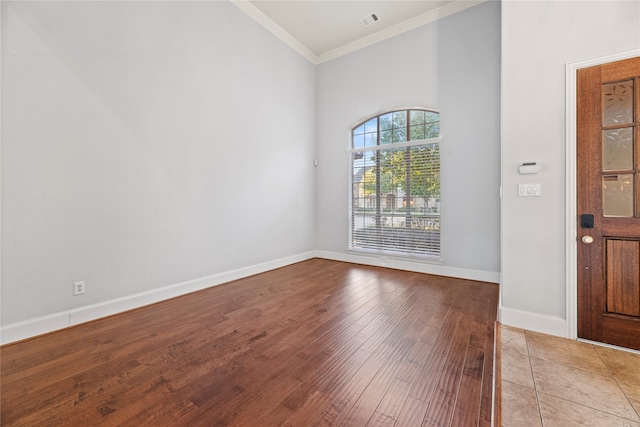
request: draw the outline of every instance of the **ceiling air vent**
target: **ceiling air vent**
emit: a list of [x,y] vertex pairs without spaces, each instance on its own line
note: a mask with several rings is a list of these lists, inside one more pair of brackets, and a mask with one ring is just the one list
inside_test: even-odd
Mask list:
[[378,21],[379,21],[379,19],[375,13],[373,13],[371,14],[366,16],[360,19],[360,20],[365,27],[366,27]]

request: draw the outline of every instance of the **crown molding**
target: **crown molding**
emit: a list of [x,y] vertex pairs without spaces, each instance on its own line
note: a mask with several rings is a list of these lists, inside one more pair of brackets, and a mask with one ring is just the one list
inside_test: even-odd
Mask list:
[[441,19],[490,0],[455,1],[428,12],[419,15],[359,39],[318,55],[315,54],[257,8],[248,0],[230,0],[233,4],[256,21],[266,29],[309,61],[316,65],[329,61],[379,42]]
[[312,52],[291,35],[262,12],[247,0],[231,0],[232,5],[233,4],[260,24],[266,29],[309,61],[314,64],[317,64],[317,55]]
[[349,43],[321,54],[317,56],[316,64],[326,62],[387,39],[436,21],[443,18],[485,2],[490,0],[472,0],[470,1],[457,1],[419,15]]

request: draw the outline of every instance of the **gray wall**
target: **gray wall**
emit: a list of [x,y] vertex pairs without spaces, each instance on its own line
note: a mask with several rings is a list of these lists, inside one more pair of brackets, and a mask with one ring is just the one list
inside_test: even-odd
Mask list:
[[[348,148],[350,127],[361,118],[392,107],[427,106],[442,110],[443,253],[446,266],[502,273],[502,318],[506,323],[561,334],[566,315],[565,140],[565,64],[640,47],[640,3],[632,2],[487,2],[434,23],[315,67],[227,2],[2,2],[2,289],[2,325],[21,321],[317,249],[325,253],[344,253],[347,244]],[[539,198],[517,198],[517,183],[541,182],[544,194]],[[536,159],[543,166],[538,176],[518,176],[517,163]],[[87,280],[87,295],[71,297],[72,281]],[[503,101],[501,163],[499,110],[500,92]],[[502,212],[499,208],[500,169],[504,191]],[[311,165],[316,154],[320,162],[315,181]],[[502,227],[502,269],[500,262],[500,223]],[[254,213],[255,205],[264,207],[258,218]]]
[[358,121],[380,111],[396,107],[423,106],[439,109],[441,113],[442,145],[442,253],[445,266],[496,273],[500,271],[500,198],[500,2],[487,2],[401,35],[318,66],[317,109],[318,113],[317,246],[318,250],[336,253],[345,252],[348,236],[348,189],[349,175],[347,155],[350,128]]
[[[308,251],[314,248],[315,67],[228,2],[2,2],[2,325],[154,289]],[[86,280],[88,290],[84,296],[72,297],[72,282]]]
[[[522,2],[504,2],[502,8],[502,47],[503,149],[502,168],[504,193],[502,214],[503,230],[502,253],[502,320],[510,324],[560,335],[566,334],[567,288],[565,268],[567,245],[575,245],[575,240],[567,242],[566,217],[566,164],[566,64],[609,55],[640,47],[640,1],[592,1],[576,2],[554,1],[526,1]],[[521,198],[517,196],[518,183],[542,183],[542,196],[538,198]],[[541,166],[539,174],[524,176],[517,173],[518,162],[538,161]]]

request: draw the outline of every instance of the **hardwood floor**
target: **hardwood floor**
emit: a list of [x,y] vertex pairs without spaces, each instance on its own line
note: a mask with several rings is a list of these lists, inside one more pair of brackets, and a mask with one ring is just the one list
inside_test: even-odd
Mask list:
[[493,330],[497,307],[498,285],[317,259],[306,261],[139,309],[1,347],[1,426],[87,426],[91,425],[136,426],[257,426],[490,426],[491,413]]

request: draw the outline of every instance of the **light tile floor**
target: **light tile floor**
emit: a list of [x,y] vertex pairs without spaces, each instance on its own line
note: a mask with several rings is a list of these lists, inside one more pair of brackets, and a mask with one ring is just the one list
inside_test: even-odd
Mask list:
[[603,427],[640,427],[640,354],[613,349],[509,327],[502,325],[500,334],[501,340],[501,385],[502,425],[508,427],[535,426],[554,427],[586,426]]

